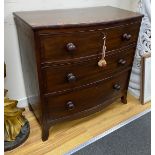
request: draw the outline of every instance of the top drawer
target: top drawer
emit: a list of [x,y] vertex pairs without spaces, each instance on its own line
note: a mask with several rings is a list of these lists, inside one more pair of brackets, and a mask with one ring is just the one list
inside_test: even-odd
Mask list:
[[73,28],[72,31],[67,30],[63,32],[56,31],[58,32],[54,33],[44,33],[40,34],[41,48],[41,56],[42,62],[48,62],[66,60],[64,61],[69,61],[72,59],[76,59],[101,53],[102,52],[103,40],[104,35],[106,35],[106,41],[107,51],[117,49],[128,45],[137,41],[140,24],[141,23],[135,23],[133,24],[123,25],[112,27],[94,28],[87,30],[83,30],[81,29],[75,31]]

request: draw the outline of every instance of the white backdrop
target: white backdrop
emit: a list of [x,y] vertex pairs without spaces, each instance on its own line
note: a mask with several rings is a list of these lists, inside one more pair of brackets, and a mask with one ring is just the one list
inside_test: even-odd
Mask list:
[[136,10],[138,0],[5,0],[5,30],[5,57],[4,57],[7,68],[7,76],[5,80],[5,88],[9,90],[8,96],[12,98],[17,99],[20,101],[21,105],[25,105],[26,101],[26,97],[23,78],[20,59],[19,52],[18,43],[15,25],[13,19],[12,12],[18,11],[31,10],[45,10],[49,9],[70,8],[85,7],[98,6],[102,6],[109,5],[130,10]]
[[[140,0],[139,3],[139,12],[143,13],[144,14],[144,18],[143,18],[139,35],[139,37],[136,52],[133,65],[132,71],[130,79],[129,87],[129,91],[136,97],[139,98],[140,96],[140,79],[141,63],[141,59],[142,55],[143,55],[147,52],[151,52],[151,1],[149,0]],[[149,69],[147,74],[151,74]],[[150,89],[152,88],[147,88]]]

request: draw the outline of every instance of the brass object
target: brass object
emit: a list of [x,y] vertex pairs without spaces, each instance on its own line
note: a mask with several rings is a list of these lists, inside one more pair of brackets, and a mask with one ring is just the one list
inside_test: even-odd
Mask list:
[[98,62],[98,66],[100,67],[104,67],[108,64],[107,63],[105,59],[106,45],[105,46],[106,42],[106,36],[104,36],[103,39],[104,40],[103,44],[102,53],[102,57]]
[[[18,108],[17,105],[18,101],[16,100],[9,99],[6,95],[8,91],[5,88],[4,91],[4,151],[9,151],[13,149],[14,149],[19,146],[23,143],[25,142],[29,135],[30,131],[30,126],[28,121],[22,114],[25,109],[23,108]],[[6,77],[6,66],[4,62],[4,77]]]
[[4,136],[5,141],[13,141],[15,140],[17,135],[19,134],[21,129],[24,124],[25,124],[26,120],[24,116],[22,114],[24,110],[24,108],[18,108],[17,105],[18,101],[17,100],[13,100],[6,97],[6,93],[7,91],[5,90],[4,107],[4,134],[5,138]]
[[[24,110],[24,108],[18,108],[17,105],[18,101],[16,100],[8,99],[10,98],[6,97],[7,91],[5,88],[4,93],[4,140],[7,141],[14,141],[19,133],[20,133],[21,129],[24,125],[26,121],[25,117],[22,114],[22,113]],[[4,77],[6,77],[6,65],[4,62]]]

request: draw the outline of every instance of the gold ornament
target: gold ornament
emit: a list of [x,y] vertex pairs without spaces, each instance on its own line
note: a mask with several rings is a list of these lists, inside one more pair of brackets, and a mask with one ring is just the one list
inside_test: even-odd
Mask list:
[[[17,105],[18,101],[16,100],[12,100],[8,98],[5,95],[4,102],[4,130],[5,134],[4,135],[6,136],[4,136],[5,141],[13,141],[15,140],[17,135],[19,134],[22,127],[25,123],[26,121],[25,117],[22,114],[22,113],[24,110],[24,108],[18,108]],[[5,93],[6,95],[6,91],[5,89]]]
[[[24,110],[24,108],[18,108],[17,105],[18,101],[16,100],[9,99],[7,96],[6,98],[7,90],[4,90],[4,140],[7,141],[15,141],[16,139],[16,138],[20,132],[22,127],[23,127],[26,122],[26,120],[24,116],[22,114]],[[4,62],[4,77],[6,77],[6,66]]]

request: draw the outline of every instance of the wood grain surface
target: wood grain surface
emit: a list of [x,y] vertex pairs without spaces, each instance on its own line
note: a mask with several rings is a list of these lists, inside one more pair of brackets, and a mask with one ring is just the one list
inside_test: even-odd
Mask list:
[[41,133],[41,129],[32,112],[28,111],[28,109],[26,110],[25,115],[28,120],[29,120],[31,128],[30,131],[30,135],[27,141],[21,146],[9,152],[6,152],[5,155],[29,155],[27,154],[36,155],[62,155],[67,152],[71,150],[77,146],[83,143],[100,134],[124,121],[137,114],[151,107],[150,103],[144,104],[146,105],[141,105],[139,101],[130,95],[128,95],[128,104],[124,105],[118,100],[100,112],[97,113],[85,118],[58,124],[53,126],[50,131],[51,133],[48,140],[46,142],[42,142],[40,135]]
[[115,18],[115,21],[119,21],[136,18],[142,16],[141,14],[121,9],[117,9],[113,7],[109,6],[104,6],[106,7],[101,6],[103,7],[97,7],[70,9],[53,10],[39,11],[33,11],[17,12],[13,14],[15,15],[22,19],[30,26],[34,28],[51,27],[56,27],[60,26],[65,27],[65,25],[71,26],[72,25],[80,25],[78,24],[87,25],[93,25],[96,23],[101,23],[113,22]]
[[[44,141],[48,139],[50,127],[54,125],[57,122],[67,120],[71,120],[87,116],[92,113],[100,111],[107,105],[112,103],[115,99],[120,98],[123,103],[127,103],[126,97],[130,74],[131,73],[132,63],[138,37],[138,33],[143,15],[113,7],[93,7],[95,8],[74,9],[47,11],[41,11],[19,12],[14,13],[14,16],[17,28],[22,66],[24,81],[25,82],[26,94],[29,99],[28,103],[36,117],[39,121],[42,128],[42,140]],[[98,63],[105,48],[106,48],[106,52],[105,61],[107,61],[107,66],[104,67],[101,75],[101,69],[95,69],[92,58],[98,59],[95,66],[99,68]],[[127,50],[130,54],[128,56],[124,56]],[[83,65],[86,60],[89,65]],[[102,81],[104,85],[99,86]],[[114,77],[112,80],[108,77]],[[74,80],[74,83],[69,83]],[[74,108],[71,113],[70,110]],[[113,56],[107,56],[113,54]],[[120,74],[118,78],[117,74]],[[105,79],[109,79],[106,82]]]

